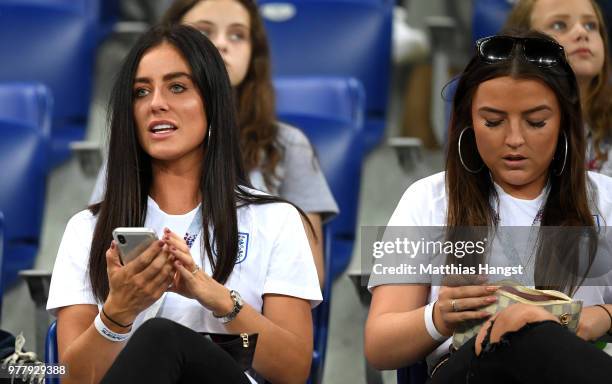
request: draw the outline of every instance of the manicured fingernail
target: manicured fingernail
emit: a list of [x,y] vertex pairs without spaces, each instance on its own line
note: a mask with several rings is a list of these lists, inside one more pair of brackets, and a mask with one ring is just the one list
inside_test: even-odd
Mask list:
[[159,240],[157,243],[158,247],[164,247],[162,246],[166,243],[162,240]]
[[490,292],[494,292],[498,290],[500,288],[497,286],[490,286],[486,287],[486,290]]
[[166,233],[170,233],[170,229],[166,227],[164,229],[165,234]]
[[162,238],[167,241],[170,240],[170,236],[168,235],[166,235]]
[[111,249],[114,249],[116,245],[115,246],[115,241],[113,241],[115,240],[111,241]]
[[491,297],[487,297],[486,300],[488,302],[493,302],[497,301],[497,297],[495,296],[489,296]]

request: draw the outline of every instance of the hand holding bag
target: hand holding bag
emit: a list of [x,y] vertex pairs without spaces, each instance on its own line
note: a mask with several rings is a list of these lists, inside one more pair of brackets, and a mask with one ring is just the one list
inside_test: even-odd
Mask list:
[[[501,286],[495,293],[497,297],[497,301],[481,309],[479,309],[493,314],[497,313],[511,305],[517,303],[535,305],[543,308],[550,312],[557,317],[562,325],[572,332],[576,332],[582,308],[582,301],[575,300],[561,292],[553,290],[538,290],[515,284],[511,282],[504,281],[496,284]],[[487,319],[481,320],[469,320],[464,322],[456,328],[452,338],[452,345],[455,350],[459,349],[463,344],[473,337],[477,335],[481,327]]]

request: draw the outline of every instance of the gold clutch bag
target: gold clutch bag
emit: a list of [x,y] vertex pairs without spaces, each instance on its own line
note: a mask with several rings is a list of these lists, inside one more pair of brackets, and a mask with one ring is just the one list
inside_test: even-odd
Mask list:
[[[575,300],[561,292],[553,290],[539,290],[517,285],[503,285],[503,282],[497,284],[501,287],[496,291],[497,301],[483,308],[484,311],[494,314],[515,303],[521,303],[539,306],[550,312],[558,318],[560,323],[575,333],[577,328],[582,307],[582,301]],[[464,322],[456,328],[452,338],[452,345],[454,349],[458,349],[466,342],[473,337],[477,335],[482,325],[487,319],[482,320],[469,320]]]

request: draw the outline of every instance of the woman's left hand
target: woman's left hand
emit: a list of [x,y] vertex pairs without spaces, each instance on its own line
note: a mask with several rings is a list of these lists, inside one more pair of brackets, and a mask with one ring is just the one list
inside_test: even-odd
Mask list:
[[221,314],[229,313],[233,308],[233,302],[227,288],[216,281],[200,268],[196,264],[191,255],[190,250],[183,238],[166,228],[164,231],[164,239],[168,244],[171,255],[174,259],[173,263],[177,271],[174,276],[173,282],[169,290],[185,297],[197,300],[203,306],[214,313]]
[[577,336],[587,341],[593,341],[598,339],[605,334],[611,327],[609,316],[604,309],[596,306],[584,307],[581,313],[577,330]]
[[546,310],[540,307],[532,305],[519,303],[513,304],[498,313],[486,322],[480,329],[475,341],[475,350],[477,357],[481,352],[483,347],[482,343],[489,328],[493,325],[490,336],[489,344],[498,343],[502,336],[507,333],[517,331],[528,323],[540,322],[550,320],[560,322],[556,317]]

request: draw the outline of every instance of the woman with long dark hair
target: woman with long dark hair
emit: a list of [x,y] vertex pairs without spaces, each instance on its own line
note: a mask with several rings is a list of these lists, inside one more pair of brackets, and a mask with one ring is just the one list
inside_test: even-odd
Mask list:
[[[524,383],[567,382],[598,383],[612,376],[612,358],[585,341],[597,339],[612,329],[612,299],[611,282],[599,287],[582,285],[596,254],[595,233],[607,234],[606,223],[612,220],[612,178],[585,171],[585,143],[578,87],[562,47],[551,38],[538,32],[510,33],[482,39],[477,43],[476,54],[460,76],[453,104],[446,171],[418,181],[407,189],[389,222],[388,226],[443,226],[450,241],[462,240],[457,234],[466,228],[500,236],[505,227],[535,228],[542,235],[549,226],[564,229],[579,227],[576,236],[553,243],[540,236],[534,246],[535,259],[526,261],[536,286],[554,288],[584,302],[576,337],[561,326],[559,318],[539,307],[526,304],[511,305],[492,318],[483,308],[498,301],[495,294],[499,287],[492,282],[480,284],[475,276],[464,277],[468,284],[389,284],[379,279],[370,281],[373,297],[366,326],[365,349],[369,362],[381,369],[398,369],[426,357],[433,383],[483,382]],[[481,321],[488,319],[477,336],[449,355],[450,337],[466,320]],[[586,259],[580,259],[571,240],[583,240]],[[470,265],[467,256],[459,262]],[[502,249],[514,246],[502,243]]]
[[[161,23],[191,25],[206,35],[219,50],[226,66],[235,97],[239,135],[240,151],[248,177],[255,188],[283,198],[295,204],[306,212],[314,231],[307,230],[321,286],[324,280],[323,239],[322,224],[338,213],[338,208],[309,140],[298,128],[277,121],[275,110],[275,98],[271,75],[270,51],[264,25],[254,0],[175,0],[162,17]],[[91,201],[99,201],[104,188],[105,166],[98,177]]]
[[[114,87],[110,105],[110,134],[107,185],[102,201],[75,215],[68,223],[55,263],[47,308],[57,316],[60,361],[68,366],[69,375],[63,382],[98,382],[106,375],[105,382],[243,382],[258,376],[273,381],[307,380],[312,352],[311,306],[322,300],[315,268],[299,210],[284,201],[251,189],[241,161],[232,92],[223,60],[214,45],[198,31],[185,25],[153,28],[140,39],[127,56]],[[118,227],[150,227],[161,237],[133,260],[122,266],[111,232]],[[199,333],[259,334],[252,364],[245,368],[241,357],[235,359]]]

